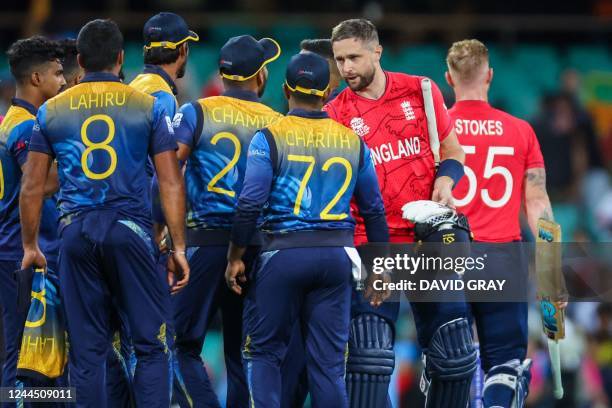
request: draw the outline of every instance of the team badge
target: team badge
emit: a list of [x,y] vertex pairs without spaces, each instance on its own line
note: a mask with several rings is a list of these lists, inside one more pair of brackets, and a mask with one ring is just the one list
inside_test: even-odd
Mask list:
[[407,121],[415,120],[416,118],[414,111],[409,101],[403,101],[400,105],[405,117]]
[[353,130],[358,136],[362,137],[366,136],[369,132],[370,128],[365,123],[363,119],[359,117],[351,118],[350,125]]

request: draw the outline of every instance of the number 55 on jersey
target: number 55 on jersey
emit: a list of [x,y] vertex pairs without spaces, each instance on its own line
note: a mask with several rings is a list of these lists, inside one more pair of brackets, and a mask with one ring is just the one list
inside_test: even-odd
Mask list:
[[525,175],[528,169],[543,168],[544,164],[538,141],[534,132],[528,123],[490,106],[487,102],[466,100],[457,102],[449,112],[454,124],[456,134],[466,154],[465,167],[465,176],[454,189],[453,194],[457,208],[468,217],[476,240],[490,242],[507,242],[520,240],[519,214],[523,192]]

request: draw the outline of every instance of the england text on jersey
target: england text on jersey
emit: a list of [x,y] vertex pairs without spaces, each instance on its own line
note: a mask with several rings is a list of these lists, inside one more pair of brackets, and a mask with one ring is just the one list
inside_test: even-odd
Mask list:
[[410,138],[406,138],[392,142],[384,143],[380,145],[371,147],[372,158],[375,165],[413,156],[421,153],[420,137],[416,136]]

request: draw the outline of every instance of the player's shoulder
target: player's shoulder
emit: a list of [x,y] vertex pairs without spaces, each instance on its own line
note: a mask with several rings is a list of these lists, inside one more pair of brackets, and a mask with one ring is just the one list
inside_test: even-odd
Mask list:
[[334,99],[325,104],[323,109],[333,118],[337,120],[343,120],[348,117],[354,115],[358,108],[357,107],[359,101],[355,93],[347,87],[338,93]]
[[387,77],[393,81],[410,85],[416,84],[420,84],[421,81],[427,77],[400,72],[390,71],[385,71]]
[[[144,103],[145,106],[150,107],[155,102],[155,97],[122,82],[101,82],[83,82],[72,87],[47,100],[42,106],[47,110],[51,109],[78,106],[82,101],[87,101],[90,94],[102,94],[111,93],[115,102],[128,103]],[[104,96],[105,100],[108,97]]]
[[0,131],[4,132],[8,132],[12,131],[16,128],[25,126],[29,123],[33,123],[36,117],[30,112],[23,108],[15,106],[11,106],[7,112],[3,120],[0,124]]
[[408,90],[421,90],[421,84],[424,79],[429,79],[433,87],[437,87],[437,84],[429,77],[420,75],[416,75],[400,72],[385,71],[387,77],[390,82],[390,94],[399,93],[404,93]]
[[336,109],[351,102],[355,100],[356,95],[350,88],[346,87],[337,94],[334,99],[326,103],[327,110],[330,106]]
[[169,84],[159,75],[151,73],[145,73],[139,75],[130,82],[129,86],[147,94],[153,94],[162,92],[173,96],[172,90]]
[[259,101],[249,100],[232,97],[228,96],[220,95],[218,96],[213,96],[199,99],[197,103],[201,106],[203,110],[212,110],[216,108],[229,108],[253,115],[261,116],[275,120],[284,116],[270,107]]
[[6,144],[9,149],[17,148],[18,149],[28,142],[31,136],[33,127],[35,123],[34,119],[28,119],[13,127],[9,132],[7,136]]

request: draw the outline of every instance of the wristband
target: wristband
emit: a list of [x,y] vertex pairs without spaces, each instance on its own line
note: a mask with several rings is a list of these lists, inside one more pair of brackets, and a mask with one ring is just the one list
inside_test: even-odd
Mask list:
[[456,186],[464,174],[464,169],[463,165],[458,161],[454,159],[444,159],[440,164],[436,176],[436,178],[443,176],[449,177],[454,181],[453,188]]

